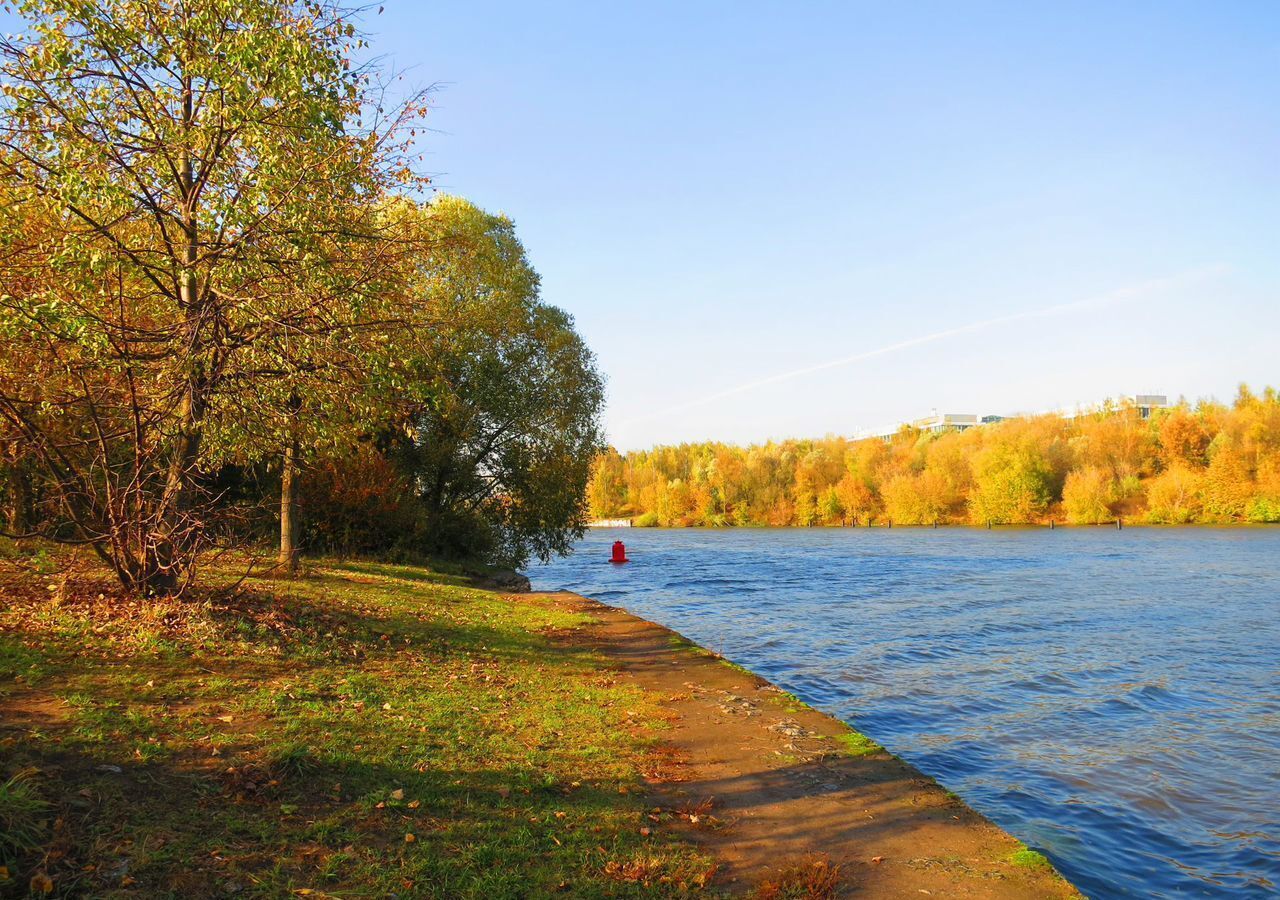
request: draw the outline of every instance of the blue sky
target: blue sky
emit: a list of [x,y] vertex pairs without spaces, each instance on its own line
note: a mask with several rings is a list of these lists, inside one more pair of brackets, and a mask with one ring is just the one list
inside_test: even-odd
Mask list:
[[476,3],[385,0],[385,13],[366,20],[375,48],[418,83],[439,83],[426,148],[437,186],[512,216],[544,283],[545,298],[573,313],[609,381],[609,436],[620,448],[711,438],[738,441],[842,433],[940,410],[978,413],[1038,409],[1136,391],[1230,398],[1237,382],[1280,382],[1280,2],[979,3]]

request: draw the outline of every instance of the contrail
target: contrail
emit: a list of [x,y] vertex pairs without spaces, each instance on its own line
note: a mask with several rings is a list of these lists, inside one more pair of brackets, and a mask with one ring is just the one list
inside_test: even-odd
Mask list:
[[1228,267],[1216,264],[1122,288],[1081,300],[1046,307],[1041,309],[1011,314],[974,322],[904,340],[874,349],[754,380],[690,401],[620,422],[619,427],[663,417],[708,404],[762,387],[790,380],[818,372],[841,367],[946,339],[976,332],[1000,325],[1061,315],[1089,309],[1095,309],[1133,300],[1188,282],[1223,273]]

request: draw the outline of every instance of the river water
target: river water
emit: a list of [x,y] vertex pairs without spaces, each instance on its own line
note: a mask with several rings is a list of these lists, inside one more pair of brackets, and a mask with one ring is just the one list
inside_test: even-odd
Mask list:
[[[1070,880],[1092,897],[1280,897],[1280,529],[858,529],[708,530],[599,529],[589,533],[572,556],[529,570],[536,589],[570,589],[671,627],[846,721],[961,795],[970,805],[1049,857]],[[625,539],[631,564],[609,565],[610,544]]]

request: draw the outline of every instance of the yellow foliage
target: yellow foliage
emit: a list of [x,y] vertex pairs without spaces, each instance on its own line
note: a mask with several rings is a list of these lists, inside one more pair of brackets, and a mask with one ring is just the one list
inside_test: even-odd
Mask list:
[[861,525],[887,519],[903,525],[970,521],[975,524],[1041,522],[1061,514],[1075,524],[1108,521],[1117,515],[1154,522],[1280,521],[1280,397],[1269,388],[1259,396],[1244,389],[1231,407],[1209,402],[1157,411],[1145,420],[1134,407],[1124,406],[1070,420],[1054,415],[1012,419],[959,432],[927,433],[905,427],[888,439],[789,440],[745,447],[714,443],[667,446],[621,456],[612,451],[597,466],[590,496],[592,513],[620,512],[671,525]]
[[1111,505],[1116,499],[1115,481],[1107,471],[1097,466],[1091,466],[1070,473],[1066,478],[1063,490],[1063,508],[1069,522],[1076,524],[1098,524],[1111,518]]

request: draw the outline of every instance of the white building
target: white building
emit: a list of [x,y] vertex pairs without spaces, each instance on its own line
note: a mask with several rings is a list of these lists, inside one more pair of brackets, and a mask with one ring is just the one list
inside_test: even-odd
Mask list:
[[1104,401],[1046,410],[1039,413],[1027,413],[1008,416],[991,414],[979,416],[971,414],[934,413],[924,418],[856,433],[856,439],[879,438],[888,441],[905,426],[923,432],[963,431],[971,428],[1000,422],[1008,418],[1053,414],[1069,419],[1132,407],[1136,409],[1142,419],[1149,419],[1155,410],[1169,407],[1168,396],[1158,394],[1135,394],[1109,398]]

